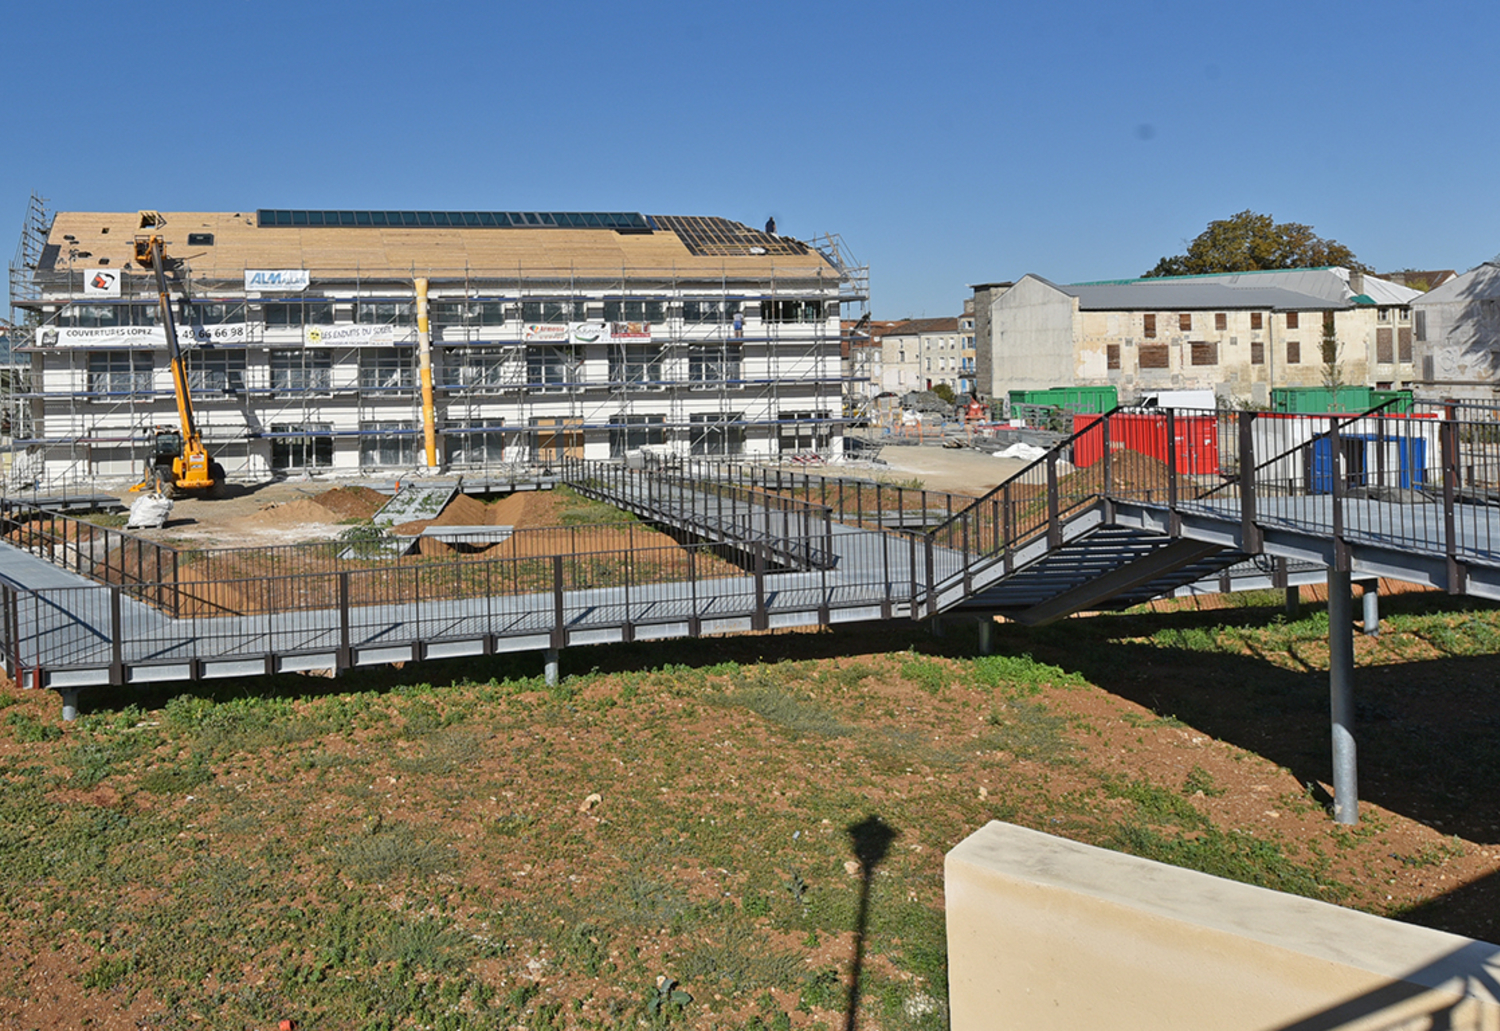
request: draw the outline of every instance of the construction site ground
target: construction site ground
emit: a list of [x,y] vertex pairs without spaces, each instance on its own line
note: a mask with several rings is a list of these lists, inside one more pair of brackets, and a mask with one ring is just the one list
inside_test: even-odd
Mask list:
[[[167,524],[162,529],[134,531],[180,548],[259,547],[336,538],[352,524],[368,520],[390,496],[391,479],[283,480],[252,484],[231,484],[225,497],[214,499],[189,497],[176,500]],[[906,485],[918,480],[926,489],[979,496],[1026,466],[1026,461],[1000,458],[973,448],[945,448],[937,438],[922,445],[892,445],[865,452],[866,459],[843,463],[799,467],[799,471],[825,475],[862,476]],[[480,509],[470,502],[454,501],[443,523],[501,525],[527,528],[557,525],[559,509],[575,502],[561,503],[548,491],[524,491]],[[121,490],[121,502],[127,508],[137,496]],[[420,526],[397,527],[402,532],[417,532]]]

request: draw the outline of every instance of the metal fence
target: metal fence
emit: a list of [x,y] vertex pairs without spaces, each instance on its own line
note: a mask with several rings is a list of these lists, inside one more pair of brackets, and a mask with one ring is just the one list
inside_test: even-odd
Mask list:
[[933,577],[928,596],[999,563],[1009,568],[1020,548],[1044,537],[1050,547],[1061,546],[1071,518],[1083,510],[1125,502],[1163,509],[1168,533],[1179,534],[1183,517],[1192,514],[1239,522],[1246,550],[1258,550],[1263,530],[1275,526],[1333,540],[1340,554],[1350,544],[1366,544],[1446,557],[1451,561],[1500,565],[1500,425],[1492,408],[1396,414],[1389,403],[1357,415],[1314,415],[1174,409],[1152,414],[1116,410],[1089,421],[1062,444],[926,534]]

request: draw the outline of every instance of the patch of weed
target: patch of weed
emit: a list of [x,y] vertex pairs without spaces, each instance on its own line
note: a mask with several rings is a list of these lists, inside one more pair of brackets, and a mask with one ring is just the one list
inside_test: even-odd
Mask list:
[[1182,794],[1190,796],[1200,792],[1207,797],[1218,797],[1225,794],[1226,789],[1217,785],[1211,774],[1200,766],[1194,765],[1185,777],[1182,790]]
[[63,730],[54,723],[40,718],[28,711],[11,712],[6,718],[5,725],[11,729],[16,740],[21,743],[33,744],[56,740],[62,736]]
[[1417,868],[1441,865],[1454,858],[1460,858],[1466,854],[1462,840],[1455,835],[1450,839],[1441,842],[1424,844],[1411,854],[1395,856],[1404,865]]
[[942,663],[936,660],[924,657],[911,657],[902,662],[899,669],[901,677],[931,695],[937,695],[954,680],[953,673]]
[[349,839],[335,849],[334,856],[341,870],[358,882],[385,882],[401,877],[423,877],[450,870],[454,859],[452,852],[446,845],[419,836],[412,828],[402,823],[377,827],[373,832]]
[[149,770],[139,778],[139,786],[142,790],[160,794],[186,793],[215,779],[213,770],[209,767],[203,754],[198,752],[181,761],[162,764]]
[[1209,827],[1209,822],[1205,816],[1187,801],[1175,793],[1142,780],[1117,777],[1104,777],[1102,785],[1108,797],[1125,799],[1135,803],[1134,818],[1152,825],[1172,825],[1194,829]]
[[844,737],[853,733],[854,728],[818,705],[805,695],[795,694],[781,687],[762,682],[736,689],[725,694],[710,696],[705,700],[715,704],[734,706],[746,709],[766,720],[798,736]]
[[1109,847],[1138,856],[1243,882],[1327,901],[1335,901],[1347,892],[1344,886],[1294,862],[1276,844],[1248,834],[1221,831],[1211,826],[1201,828],[1191,833],[1169,835],[1140,824],[1122,824],[1116,827],[1105,843]]
[[1052,761],[1062,758],[1071,748],[1063,734],[1068,722],[1065,718],[1051,713],[1040,703],[1020,698],[1012,698],[991,711],[986,718],[987,729],[981,739],[984,747],[997,751],[1008,752],[1019,758]]
[[1012,655],[995,655],[978,657],[969,664],[973,677],[980,685],[990,688],[1012,688],[1028,694],[1036,694],[1047,684],[1081,685],[1087,682],[1080,674],[1068,672],[1056,666],[1033,659],[1030,654]]

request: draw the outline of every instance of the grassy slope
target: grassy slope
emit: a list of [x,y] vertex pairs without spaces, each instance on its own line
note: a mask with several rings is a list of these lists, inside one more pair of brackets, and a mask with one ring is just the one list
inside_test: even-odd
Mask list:
[[[1381,858],[1392,817],[1375,814],[1354,834],[1327,825],[1314,796],[1295,790],[1317,747],[1298,740],[1251,752],[1253,728],[1293,717],[1327,739],[1317,707],[1324,615],[1287,623],[1269,609],[1078,619],[1041,633],[1001,627],[1001,655],[972,659],[967,636],[933,639],[903,623],[860,634],[789,635],[567,653],[619,667],[571,677],[552,690],[514,668],[446,665],[324,682],[290,678],[96,711],[63,731],[50,696],[4,694],[0,730],[0,1013],[38,1023],[49,997],[100,1027],[261,1027],[290,1015],[309,1027],[634,1026],[841,1027],[861,884],[851,834],[875,818],[892,843],[873,871],[860,1008],[865,1027],[943,1026],[942,853],[986,820],[1003,819],[1285,890],[1381,910],[1379,880],[1402,869],[1434,870],[1473,847],[1437,835],[1418,851]],[[1379,644],[1361,646],[1361,661],[1403,685],[1418,671],[1440,678],[1500,646],[1500,617],[1481,607],[1437,608],[1422,600],[1392,618]],[[1376,727],[1374,753],[1427,771],[1431,789],[1387,799],[1415,811],[1475,782],[1440,760],[1444,746],[1407,733],[1388,746]],[[1244,779],[1274,781],[1302,831],[1269,829],[1232,808]],[[1462,746],[1468,763],[1492,761],[1478,734]],[[1118,702],[1095,684],[1152,708]],[[1204,742],[1193,725],[1229,742]]]

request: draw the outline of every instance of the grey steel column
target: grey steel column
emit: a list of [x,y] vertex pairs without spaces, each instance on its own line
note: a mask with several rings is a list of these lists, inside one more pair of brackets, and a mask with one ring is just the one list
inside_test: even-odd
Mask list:
[[1330,703],[1331,707],[1334,801],[1334,816],[1337,823],[1354,824],[1358,822],[1358,804],[1356,746],[1353,730],[1354,719],[1353,676],[1354,659],[1353,640],[1353,611],[1350,573],[1329,568],[1327,574],[1330,660]]
[[1296,585],[1288,585],[1285,589],[1285,613],[1289,616],[1297,616],[1300,606],[1300,587]]
[[1364,582],[1362,598],[1363,602],[1363,630],[1366,635],[1376,636],[1379,631],[1379,607],[1378,580],[1369,580]]
[[74,689],[60,689],[59,693],[62,701],[62,720],[69,722],[76,720],[78,716],[78,691]]
[[981,655],[992,654],[992,632],[994,621],[992,616],[985,615],[978,618],[978,650]]
[[557,686],[559,678],[560,653],[558,649],[552,648],[544,650],[544,681],[547,686]]

